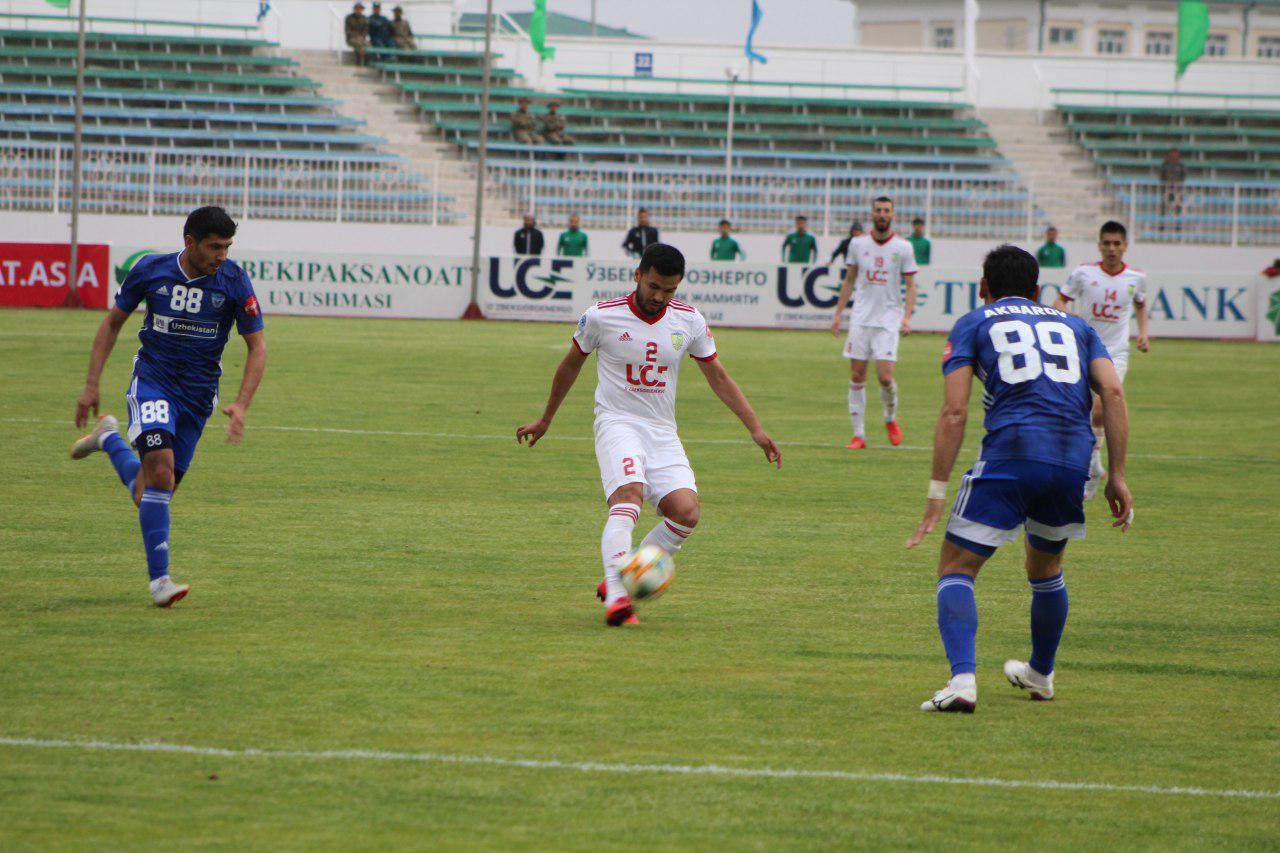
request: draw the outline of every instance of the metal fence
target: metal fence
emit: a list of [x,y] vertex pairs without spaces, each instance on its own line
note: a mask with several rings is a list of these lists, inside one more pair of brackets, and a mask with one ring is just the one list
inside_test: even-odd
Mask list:
[[[217,204],[242,219],[279,219],[366,222],[450,223],[459,219],[449,206],[452,199],[440,195],[438,175],[426,177],[404,169],[397,162],[367,158],[314,158],[268,153],[222,153],[159,149],[137,150],[88,146],[82,161],[81,210],[87,213],[161,215],[184,215],[198,205]],[[72,162],[71,146],[0,144],[0,209],[60,212],[70,210]]]
[[737,170],[729,178],[724,170],[670,166],[557,164],[531,159],[527,161],[500,161],[489,164],[489,174],[514,211],[528,211],[555,218],[577,213],[596,227],[626,228],[633,223],[636,209],[644,207],[669,228],[709,229],[726,217],[741,231],[774,231],[789,227],[796,214],[808,216],[810,229],[824,236],[845,233],[855,220],[867,227],[871,201],[882,194],[894,198],[897,222],[906,224],[917,215],[926,220],[931,236],[1024,239],[1042,230],[1047,221],[1022,183],[1005,176],[949,175],[910,177],[890,172],[858,174],[830,171],[770,170]]
[[1117,218],[1129,224],[1131,239],[1152,242],[1243,245],[1280,245],[1280,185],[1257,182],[1228,183],[1190,182],[1174,185],[1163,185],[1154,179],[1132,179],[1111,183],[1115,199],[1114,211]]

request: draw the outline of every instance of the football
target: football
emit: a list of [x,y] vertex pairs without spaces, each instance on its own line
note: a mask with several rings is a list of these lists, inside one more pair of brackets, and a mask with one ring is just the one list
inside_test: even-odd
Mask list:
[[674,562],[669,554],[658,546],[651,545],[638,548],[632,551],[620,571],[621,580],[632,600],[652,600],[663,594],[670,585],[674,577]]

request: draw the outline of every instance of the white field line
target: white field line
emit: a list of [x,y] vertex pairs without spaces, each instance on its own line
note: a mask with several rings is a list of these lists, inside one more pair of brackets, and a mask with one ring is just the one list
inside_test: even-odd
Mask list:
[[1280,791],[1108,784],[1104,783],[957,777],[845,771],[738,767],[714,765],[638,764],[505,758],[495,756],[397,752],[355,749],[314,751],[247,748],[237,749],[161,743],[131,743],[0,737],[0,746],[20,748],[176,754],[231,758],[298,759],[337,761],[405,762],[444,765],[464,765],[537,770],[557,770],[581,773],[650,774],[697,776],[948,785],[995,788],[1130,793],[1164,796],[1185,796],[1254,799],[1280,799]]
[[[356,428],[314,427],[250,424],[246,429],[253,430],[325,434],[426,438],[431,439],[515,442],[514,429],[509,435],[418,431],[374,430]],[[1235,457],[1183,454],[1158,454],[1129,452],[1127,458],[1161,461],[1205,461],[1210,462],[1280,464],[1280,458],[1252,456]],[[689,445],[713,445],[754,446],[753,442],[743,439],[682,439],[682,443]],[[793,447],[844,451],[843,446],[837,443],[778,441],[779,447]],[[875,452],[932,452],[932,447],[923,445],[877,446],[872,445],[866,449]],[[0,423],[56,425],[66,425],[67,421],[43,419],[1,417]],[[543,440],[549,443],[562,441],[593,442],[593,436],[565,435],[556,433]]]

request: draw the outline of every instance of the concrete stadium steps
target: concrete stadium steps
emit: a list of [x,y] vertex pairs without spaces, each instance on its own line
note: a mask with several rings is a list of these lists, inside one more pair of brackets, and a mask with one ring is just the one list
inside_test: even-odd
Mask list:
[[982,110],[981,115],[1001,154],[1010,160],[1031,191],[1035,202],[1060,232],[1061,240],[1093,240],[1100,222],[1115,215],[1115,204],[1101,175],[1086,152],[1072,142],[1070,134],[1056,113],[1041,114],[1034,110],[990,110]]
[[[379,149],[405,157],[411,170],[427,176],[438,174],[441,194],[452,199],[446,207],[455,214],[470,218],[474,210],[475,190],[475,165],[463,159],[456,145],[443,141],[422,123],[419,111],[403,97],[403,92],[384,78],[378,69],[351,65],[349,54],[330,51],[293,51],[287,54],[297,61],[300,73],[319,82],[324,96],[338,98],[337,113],[362,122],[365,130],[383,137],[387,140]],[[518,218],[501,195],[489,189],[485,199],[485,223],[495,225],[518,225]]]

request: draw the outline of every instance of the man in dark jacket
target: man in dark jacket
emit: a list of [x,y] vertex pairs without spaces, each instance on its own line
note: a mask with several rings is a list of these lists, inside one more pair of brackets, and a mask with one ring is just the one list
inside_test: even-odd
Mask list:
[[649,225],[649,215],[646,209],[642,208],[637,212],[637,224],[627,232],[622,246],[629,256],[637,258],[641,257],[647,247],[660,242],[658,229]]
[[513,241],[515,254],[520,255],[532,255],[537,256],[541,255],[544,247],[544,235],[536,226],[535,216],[526,213],[523,218],[523,227],[515,232]]
[[382,14],[381,3],[375,1],[372,5],[372,11],[368,21],[370,42],[374,48],[391,48],[395,46],[392,31],[391,21]]

